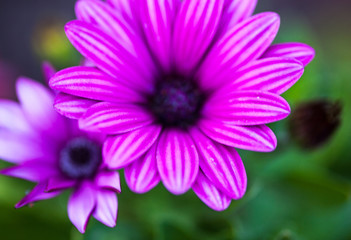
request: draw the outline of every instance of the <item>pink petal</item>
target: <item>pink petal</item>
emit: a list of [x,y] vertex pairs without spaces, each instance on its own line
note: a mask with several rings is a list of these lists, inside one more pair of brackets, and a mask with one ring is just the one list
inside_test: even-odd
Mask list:
[[250,62],[260,57],[262,54],[272,42],[278,32],[280,21],[279,16],[275,13],[261,13],[242,21],[220,38],[213,47],[201,67],[198,73],[199,84],[205,89],[210,89],[219,87],[225,82],[229,82],[233,80],[233,70]]
[[66,123],[64,119],[53,109],[54,97],[53,93],[51,91],[40,84],[32,80],[21,77],[17,82],[17,91],[18,97],[21,103],[22,108],[26,116],[29,123],[41,132],[43,132],[48,135],[55,139],[60,140],[64,139],[67,135],[66,129]]
[[178,70],[185,72],[190,72],[198,65],[201,59],[208,48],[216,32],[217,28],[223,8],[223,4],[224,0],[183,0],[181,6],[179,13],[176,19],[173,38],[173,53]]
[[159,173],[163,183],[168,190],[174,194],[182,194],[189,190],[196,179],[199,168],[199,157],[195,147],[194,143],[188,133],[178,129],[165,129],[162,133],[159,140],[156,157]]
[[84,233],[89,219],[96,205],[97,200],[96,191],[92,185],[88,182],[82,182],[81,186],[71,195],[68,204],[68,215],[70,220],[81,233]]
[[301,43],[279,43],[281,44],[276,44],[269,47],[262,56],[262,58],[274,57],[293,58],[294,58],[299,61],[305,66],[309,64],[313,59],[315,55],[315,50],[311,47],[305,44]]
[[24,206],[32,203],[37,201],[49,199],[55,197],[61,193],[61,192],[58,191],[49,193],[45,192],[46,186],[46,182],[40,182],[19,202],[15,205],[16,208],[20,208]]
[[153,188],[160,182],[160,178],[157,167],[156,162],[156,150],[157,144],[155,144],[146,152],[147,153],[129,165],[125,169],[125,175],[126,181],[128,185],[131,190],[137,193],[144,193],[149,191]]
[[50,62],[46,62],[46,61],[42,63],[42,70],[44,78],[46,83],[48,83],[50,79],[56,72],[55,68],[53,66]]
[[128,20],[129,22],[138,23],[139,17],[138,13],[136,10],[138,9],[139,1],[137,0],[107,0],[106,2],[108,3],[115,8],[116,14],[121,15],[125,18],[124,19]]
[[99,221],[109,227],[115,227],[116,225],[117,216],[118,204],[116,193],[112,191],[103,190],[102,190],[97,191],[96,199],[97,197],[96,203],[96,207],[94,211],[93,216]]
[[52,177],[48,179],[47,185],[45,191],[47,192],[51,192],[61,190],[63,190],[74,187],[77,183],[78,181],[73,179],[69,179],[59,175],[59,176]]
[[225,34],[226,32],[231,30],[237,23],[242,21],[243,20],[244,20],[252,15],[257,4],[257,0],[225,0],[223,10],[224,8],[219,26],[220,33]]
[[1,174],[13,177],[24,179],[30,181],[37,182],[46,180],[49,178],[57,176],[59,174],[58,170],[55,165],[49,162],[37,161],[28,161],[15,166],[4,169],[0,171]]
[[142,24],[150,49],[159,61],[161,65],[164,70],[169,71],[171,67],[171,41],[172,31],[177,10],[179,4],[179,0],[160,0],[156,1],[152,0],[140,0],[140,13]]
[[298,61],[293,59],[275,58],[267,58],[256,61],[254,61],[241,68],[235,73],[235,77],[231,83],[227,86],[223,87],[223,91],[253,90],[257,90],[271,92],[277,94],[281,94],[287,90],[298,81],[304,72],[304,68],[302,64]]
[[66,34],[70,41],[81,54],[92,61],[100,69],[112,77],[118,79],[118,81],[133,89],[145,92],[149,92],[152,91],[152,83],[155,78],[155,67],[153,62],[143,43],[136,38],[131,38],[131,42],[135,43],[134,49],[128,46],[124,46],[109,35],[91,24],[77,20],[69,22],[66,26]]
[[273,132],[268,127],[264,125],[252,126],[239,126],[231,125],[215,121],[207,120],[201,120],[198,124],[199,128],[211,139],[225,145],[237,148],[254,151],[264,152],[268,152],[272,151],[276,148],[277,144],[277,140]]
[[103,189],[120,193],[121,191],[120,180],[119,173],[115,171],[100,171],[95,178],[95,184],[102,189]]
[[80,97],[96,100],[112,102],[139,102],[144,99],[135,91],[130,88],[125,86],[113,78],[99,70],[93,67],[78,67],[74,67],[68,68],[58,72],[50,81],[50,87],[54,89],[62,92]]
[[197,178],[195,182],[192,187],[193,190],[198,197],[208,206],[214,210],[218,211],[222,211],[228,208],[231,202],[231,199],[226,195],[219,190],[202,172],[203,171],[199,171]]
[[154,122],[153,117],[147,112],[143,108],[136,105],[129,105],[115,104],[106,102],[102,102],[94,105],[87,110],[87,111],[79,121],[80,128],[89,131],[99,131],[108,134],[119,134],[128,132],[149,125]]
[[278,95],[266,92],[256,91],[240,91],[236,92],[235,91],[225,94],[215,94],[206,104],[203,110],[204,115],[209,118],[216,119],[220,121],[234,125],[242,125],[246,126],[251,125],[259,125],[278,121],[287,117],[290,112],[290,108],[287,102],[283,98]]
[[10,131],[15,132],[28,133],[28,135],[33,135],[33,130],[29,124],[26,118],[20,105],[13,101],[0,99],[0,129],[6,129]]
[[247,178],[244,166],[241,159],[239,155],[234,148],[224,146],[220,144],[214,142],[201,133],[198,129],[194,128],[190,131],[193,138],[200,156],[200,167],[209,180],[212,182],[221,190],[227,195],[234,199],[238,199],[242,197],[246,190],[247,182]]
[[59,93],[56,97],[54,105],[55,110],[59,113],[66,117],[73,119],[78,119],[82,117],[89,108],[93,105],[97,103],[97,101],[91,100],[84,98],[77,97],[67,94],[63,93]]
[[12,132],[1,130],[0,133],[0,159],[13,163],[20,163],[25,161],[38,159],[49,158],[51,159],[54,154],[51,150],[52,150],[50,145],[48,148],[44,147],[44,143],[37,139],[20,133]]
[[161,131],[161,126],[151,125],[149,126],[143,127],[131,132],[115,136],[108,137],[104,144],[103,149],[103,153],[104,159],[109,168],[114,169],[122,168],[126,166],[140,157],[147,151],[148,151],[158,138]]

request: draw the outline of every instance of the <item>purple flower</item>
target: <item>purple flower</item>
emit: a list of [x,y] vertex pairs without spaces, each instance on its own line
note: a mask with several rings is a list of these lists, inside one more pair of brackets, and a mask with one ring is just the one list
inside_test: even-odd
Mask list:
[[[35,182],[38,184],[15,206],[18,208],[36,201],[52,198],[60,194],[64,189],[73,188],[74,190],[68,202],[68,214],[70,219],[80,232],[84,233],[86,226],[91,215],[104,224],[111,227],[115,226],[117,214],[117,199],[116,192],[120,192],[119,173],[107,169],[102,160],[102,142],[106,136],[99,134],[93,134],[79,130],[77,121],[64,118],[55,112],[52,106],[54,102],[54,94],[50,91],[35,81],[21,77],[17,83],[17,92],[20,104],[7,100],[0,100],[0,158],[17,165],[0,171],[2,174]],[[45,73],[50,76],[53,71],[50,66],[45,65]]]
[[80,0],[76,6],[77,19],[66,24],[66,33],[70,41],[83,56],[93,62],[95,67],[72,67],[58,72],[50,81],[50,87],[61,92],[56,99],[55,107],[61,114],[79,120],[79,126],[84,129],[109,134],[102,149],[107,166],[114,169],[125,168],[125,177],[130,188],[135,192],[142,193],[150,190],[161,180],[167,189],[174,194],[181,194],[192,188],[202,201],[215,210],[222,210],[228,207],[231,199],[240,199],[246,191],[247,179],[243,163],[235,148],[264,152],[274,150],[277,144],[275,135],[265,124],[284,119],[290,112],[289,105],[280,95],[292,86],[302,75],[304,68],[313,58],[315,52],[308,45],[297,43],[287,43],[270,46],[279,28],[279,15],[269,12],[251,16],[257,0],[139,0],[123,1],[111,0],[107,3],[97,0]]

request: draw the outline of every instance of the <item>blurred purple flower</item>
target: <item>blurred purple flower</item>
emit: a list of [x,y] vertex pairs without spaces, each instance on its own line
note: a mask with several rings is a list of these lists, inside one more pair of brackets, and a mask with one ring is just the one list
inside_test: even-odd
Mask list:
[[246,191],[247,179],[243,164],[235,148],[264,152],[274,150],[277,144],[275,135],[265,124],[284,119],[290,112],[289,104],[279,95],[288,89],[301,77],[305,65],[311,61],[314,55],[313,49],[306,45],[298,43],[279,44],[270,46],[279,28],[279,15],[269,12],[251,16],[257,0],[138,0],[124,1],[110,0],[105,3],[98,0],[80,0],[76,6],[77,19],[66,24],[66,33],[70,41],[83,56],[94,63],[94,67],[73,67],[60,71],[50,81],[50,87],[61,92],[56,99],[55,106],[59,113],[78,120],[81,128],[92,131],[99,131],[109,135],[103,146],[104,159],[110,168],[125,168],[125,177],[130,188],[135,192],[142,193],[150,190],[161,180],[167,189],[174,194],[182,194],[192,187],[201,200],[214,210],[222,210],[228,207],[231,199],[240,199]]
[[[23,77],[18,79],[17,86],[17,93],[21,104],[8,100],[0,100],[0,158],[17,165],[0,171],[2,174],[27,180],[38,183],[33,190],[22,199],[15,207],[18,208],[39,200],[49,199],[58,195],[65,189],[72,188],[74,189],[68,203],[68,214],[70,219],[80,232],[84,233],[86,226],[91,215],[104,224],[111,227],[115,226],[117,214],[117,199],[116,192],[121,192],[118,172],[108,170],[102,163],[102,142],[106,136],[99,134],[93,134],[79,130],[77,121],[67,119],[57,114],[53,108],[54,95],[51,91],[35,81]],[[51,76],[55,71],[47,64],[43,66],[47,77]]]

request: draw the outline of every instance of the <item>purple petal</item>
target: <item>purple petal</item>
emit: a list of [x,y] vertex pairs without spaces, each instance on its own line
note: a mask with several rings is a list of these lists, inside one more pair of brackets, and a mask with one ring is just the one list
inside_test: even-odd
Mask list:
[[199,71],[198,76],[200,84],[204,89],[216,88],[222,86],[223,82],[229,82],[233,80],[233,70],[250,62],[260,57],[262,54],[272,42],[278,32],[280,21],[279,16],[275,13],[261,13],[242,21],[220,38],[214,46],[206,58]]
[[69,179],[62,176],[55,176],[57,177],[52,177],[48,179],[47,185],[45,191],[47,192],[51,192],[55,191],[62,190],[74,187],[77,183],[77,181],[73,179]]
[[139,8],[138,7],[139,1],[137,0],[107,0],[106,2],[108,3],[115,8],[116,14],[121,15],[127,20],[134,23],[137,22],[138,24],[139,17],[138,12],[135,10]]
[[179,0],[161,0],[157,1],[151,0],[140,0],[140,5],[142,25],[149,45],[151,50],[157,58],[165,71],[169,71],[171,67],[171,39],[173,26],[179,3]]
[[226,94],[216,94],[212,97],[209,100],[204,107],[203,113],[206,117],[219,120],[219,121],[235,125],[242,125],[246,126],[251,125],[259,125],[278,121],[287,117],[290,112],[290,108],[287,102],[283,98],[278,95],[266,92],[256,91],[240,91],[236,92],[234,91]]
[[45,62],[47,61],[43,62],[42,66],[42,70],[44,78],[46,83],[48,83],[50,79],[56,72],[55,68],[53,66],[50,62]]
[[100,131],[107,134],[119,134],[128,132],[145,126],[149,125],[154,122],[153,117],[147,112],[143,108],[136,105],[129,105],[115,104],[106,102],[102,102],[94,105],[87,110],[87,111],[79,121],[80,128],[85,130],[92,131]]
[[204,173],[210,180],[212,182],[227,195],[234,199],[238,199],[242,197],[246,190],[247,182],[247,178],[244,166],[241,159],[239,155],[234,148],[224,146],[220,144],[214,142],[201,133],[198,129],[194,128],[190,131],[193,138],[200,156],[200,167]]
[[124,46],[120,43],[104,32],[91,24],[83,22],[78,20],[74,20],[66,24],[66,35],[78,51],[85,57],[93,61],[97,67],[124,84],[130,88],[145,92],[152,91],[152,83],[155,78],[155,67],[153,62],[143,43],[136,38],[131,38],[131,42],[135,43],[135,47]]
[[195,182],[192,187],[193,190],[198,197],[208,206],[214,210],[218,211],[222,211],[228,208],[231,202],[231,199],[226,195],[219,190],[202,172],[203,171],[199,171],[197,178]]
[[50,87],[54,89],[62,92],[80,97],[96,100],[111,102],[139,102],[144,99],[135,91],[130,88],[123,85],[113,78],[99,70],[93,67],[78,67],[74,67],[68,68],[58,72],[50,81]]
[[271,92],[277,94],[281,94],[287,90],[298,81],[304,72],[304,68],[302,64],[298,61],[293,59],[275,58],[266,58],[250,63],[236,71],[235,75],[235,79],[227,86],[223,87],[224,92],[225,91],[252,90],[257,90]]
[[219,25],[219,29],[220,33],[225,34],[226,32],[231,30],[237,23],[242,21],[243,20],[244,20],[252,15],[257,4],[257,0],[225,0],[223,10],[224,8],[223,14],[222,12],[221,20]]
[[199,168],[199,157],[193,141],[188,133],[178,129],[165,129],[161,134],[157,148],[157,152],[156,156],[159,173],[163,183],[168,190],[174,194],[182,194],[189,190],[196,179]]
[[68,204],[68,215],[70,220],[81,233],[84,233],[90,216],[93,212],[96,205],[97,197],[97,192],[92,185],[88,182],[82,182],[81,186],[71,195]]
[[82,117],[89,108],[93,105],[97,103],[96,101],[78,97],[63,93],[59,93],[56,97],[54,105],[55,110],[64,116],[73,119],[78,119]]
[[109,227],[115,227],[117,218],[118,204],[116,193],[111,191],[103,190],[99,190],[97,193],[96,207],[94,211],[93,216],[99,221]]
[[51,159],[55,154],[51,151],[51,146],[46,147],[43,142],[35,138],[24,135],[24,134],[2,130],[0,132],[0,159],[13,163],[20,163],[25,161],[38,159],[49,158]]
[[216,32],[222,11],[224,0],[183,0],[181,6],[179,13],[176,19],[173,38],[173,52],[178,70],[185,72],[189,72],[195,68],[199,63],[205,52],[208,48]]
[[51,91],[40,84],[32,80],[21,77],[17,82],[17,91],[18,97],[21,103],[22,108],[26,116],[29,123],[37,129],[49,135],[53,138],[59,140],[64,139],[67,135],[66,127],[66,123],[64,119],[53,109],[54,97],[53,93]]
[[26,133],[30,135],[33,135],[33,130],[30,125],[29,125],[27,120],[20,105],[17,103],[13,101],[7,100],[2,100],[4,99],[0,100],[0,128],[2,129],[6,129],[13,132],[17,132]]
[[121,191],[120,180],[119,173],[115,171],[100,171],[95,178],[95,184],[99,187],[103,189],[112,191],[120,193]]
[[4,169],[0,171],[0,174],[13,177],[24,179],[30,181],[37,182],[46,180],[49,178],[57,176],[59,174],[58,170],[55,165],[49,162],[39,161],[28,161],[15,166]]
[[156,150],[157,144],[154,144],[146,153],[146,154],[141,157],[137,160],[133,162],[125,168],[125,175],[126,181],[128,185],[131,190],[137,193],[144,193],[149,191],[153,188],[160,182],[160,178],[157,167],[156,162]]
[[161,131],[161,126],[151,125],[149,126],[143,127],[131,132],[115,136],[108,137],[104,144],[103,149],[103,153],[104,159],[107,165],[112,169],[116,169],[121,168],[126,166],[140,157],[147,151],[148,151],[157,139]]
[[281,44],[277,44],[270,46],[262,56],[262,58],[275,57],[289,58],[293,58],[299,61],[305,66],[309,64],[313,59],[315,55],[315,50],[311,47],[305,44],[301,43],[279,43]]
[[198,124],[199,128],[211,139],[225,145],[237,148],[254,151],[263,152],[268,152],[272,151],[276,148],[277,144],[277,140],[274,134],[271,129],[264,125],[252,126],[237,126],[209,120],[201,120]]
[[46,187],[46,182],[40,182],[19,202],[15,205],[16,208],[20,208],[24,206],[32,203],[37,201],[49,199],[55,197],[61,193],[59,191],[48,193],[45,191]]

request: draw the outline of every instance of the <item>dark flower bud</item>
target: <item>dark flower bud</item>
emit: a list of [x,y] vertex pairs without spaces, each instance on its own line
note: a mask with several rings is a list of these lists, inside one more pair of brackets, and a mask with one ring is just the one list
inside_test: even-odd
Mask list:
[[322,99],[320,100],[315,100],[299,104],[296,108],[292,113],[289,119],[289,129],[292,137],[304,148],[308,148],[312,149],[320,146],[329,140],[340,124],[341,120],[342,105],[339,101],[333,102],[326,99]]

